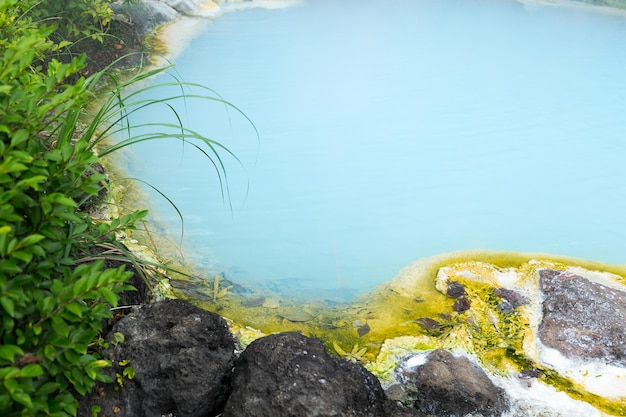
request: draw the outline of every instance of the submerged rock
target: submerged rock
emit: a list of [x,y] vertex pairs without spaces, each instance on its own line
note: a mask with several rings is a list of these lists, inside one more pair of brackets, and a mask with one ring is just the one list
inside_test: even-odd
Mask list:
[[231,380],[232,391],[225,408],[223,417],[239,417],[252,416],[256,417],[307,416],[347,416],[372,417],[385,415],[385,407],[386,397],[378,380],[360,365],[346,360],[330,356],[322,342],[318,339],[308,338],[298,333],[281,333],[259,339],[250,344],[237,361]]

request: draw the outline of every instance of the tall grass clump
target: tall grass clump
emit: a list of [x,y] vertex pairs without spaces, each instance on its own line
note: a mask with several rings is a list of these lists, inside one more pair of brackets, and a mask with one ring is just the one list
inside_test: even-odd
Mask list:
[[[173,66],[145,71],[120,83],[115,77],[109,77],[110,93],[93,118],[93,122],[87,127],[85,134],[91,137],[91,149],[97,148],[100,156],[105,157],[126,147],[143,142],[177,141],[183,147],[191,147],[193,151],[200,152],[212,169],[212,173],[217,177],[223,202],[231,207],[229,184],[224,157],[227,157],[243,168],[243,164],[236,155],[220,142],[207,136],[203,133],[184,126],[182,118],[177,109],[180,104],[184,107],[199,100],[215,102],[236,113],[248,122],[258,142],[260,136],[253,122],[237,107],[224,99],[213,90],[200,84],[181,81],[178,77],[170,74],[172,81],[153,84],[147,83],[148,79],[158,76]],[[151,121],[139,124],[131,124],[133,114],[154,107],[168,110],[174,123]],[[89,88],[96,86],[103,76],[107,76],[106,72],[101,72],[88,79]],[[181,223],[183,219],[177,207],[154,186],[147,184],[169,201],[179,214]],[[159,97],[153,90],[169,92],[163,97]],[[119,138],[116,142],[110,144],[109,137]]]
[[[124,97],[124,91],[158,72],[153,71],[119,83],[114,77],[109,92],[97,91],[106,71],[84,78],[79,74],[85,63],[85,56],[75,56],[66,64],[52,58],[63,46],[54,40],[54,27],[46,25],[41,15],[30,17],[24,1],[0,0],[0,159],[0,415],[4,417],[19,416],[76,416],[79,397],[88,393],[97,381],[113,382],[102,370],[111,364],[92,347],[102,330],[103,323],[112,318],[111,309],[117,305],[119,292],[133,288],[126,284],[132,274],[125,267],[107,268],[102,256],[92,256],[94,247],[116,248],[131,262],[136,262],[116,239],[116,233],[132,228],[146,216],[146,211],[140,210],[106,221],[97,221],[91,218],[87,209],[106,186],[106,176],[99,168],[100,156],[111,154],[122,147],[145,140],[182,140],[204,153],[218,174],[223,191],[227,195],[226,173],[219,154],[229,151],[218,143],[180,125],[152,126],[169,132],[133,136],[128,117],[135,110],[158,103],[165,104],[177,97],[158,100],[139,99],[140,88]],[[105,136],[128,132],[122,142],[104,146]],[[84,121],[87,111],[98,96],[106,99],[98,110]],[[222,100],[210,94],[202,97],[212,100]],[[185,87],[179,83],[183,97]]]

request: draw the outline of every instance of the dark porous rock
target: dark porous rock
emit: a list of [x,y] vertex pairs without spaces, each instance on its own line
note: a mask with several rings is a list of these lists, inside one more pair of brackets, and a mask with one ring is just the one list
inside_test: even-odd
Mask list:
[[500,416],[510,410],[509,402],[504,390],[495,385],[480,367],[465,357],[457,357],[445,350],[436,350],[429,353],[425,360],[418,360],[415,365],[411,364],[413,357],[409,357],[398,366],[396,373],[400,383],[389,387],[387,393],[390,399],[400,402],[406,406],[416,409],[421,415],[453,417],[470,415],[495,416]]
[[557,350],[569,358],[600,359],[609,364],[626,367],[626,292],[615,289],[569,272],[545,269],[539,272],[539,280],[540,288],[544,295],[543,308],[543,319],[539,329],[539,337],[544,344]]
[[431,415],[426,415],[413,408],[409,408],[405,407],[402,403],[394,401],[387,401],[384,416],[395,417],[436,417]]
[[[198,308],[181,300],[168,300],[146,305],[117,322],[108,337],[111,347],[104,353],[113,363],[113,373],[123,374],[124,367],[119,362],[128,361],[128,365],[134,369],[135,375],[133,379],[123,378],[123,386],[116,391],[113,384],[100,386],[89,395],[85,397],[78,415],[87,417],[92,415],[90,411],[93,404],[100,407],[102,416],[133,417],[158,417],[165,415],[192,417],[214,416],[220,413],[225,403],[227,382],[234,362],[235,343],[223,318],[217,315]],[[123,340],[115,345],[114,339],[123,335]]]
[[225,408],[223,417],[242,417],[251,416],[258,417],[305,416],[310,417],[337,416],[346,416],[372,417],[385,415],[385,394],[378,380],[361,365],[331,356],[320,340],[306,337],[298,333],[280,333],[258,339],[249,345],[237,360],[231,379],[232,391]]
[[149,301],[149,300],[152,295],[149,287],[144,276],[138,272],[136,268],[127,266],[126,269],[133,273],[133,275],[126,284],[133,286],[135,290],[127,290],[123,291],[118,294],[118,307],[135,307],[144,304]]

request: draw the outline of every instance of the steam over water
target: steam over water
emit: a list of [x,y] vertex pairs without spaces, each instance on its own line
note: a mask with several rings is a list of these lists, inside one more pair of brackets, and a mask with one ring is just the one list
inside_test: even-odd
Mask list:
[[[243,111],[259,130],[260,142],[245,117],[216,103],[181,102],[177,110],[186,125],[223,143],[239,157],[245,170],[224,153],[232,208],[221,199],[219,183],[204,156],[181,143],[136,145],[131,174],[150,182],[177,204],[185,218],[184,249],[201,267],[241,283],[269,281],[313,296],[319,290],[369,289],[395,276],[402,267],[419,258],[461,249],[482,249],[550,253],[615,263],[626,263],[626,18],[501,0],[310,0],[299,5],[277,10],[258,8],[226,13],[214,21],[177,60],[176,73],[186,81],[207,85]],[[155,194],[152,204],[169,233],[176,237],[180,227],[177,213]],[[175,120],[164,105],[160,115],[155,108],[133,117],[135,122]]]

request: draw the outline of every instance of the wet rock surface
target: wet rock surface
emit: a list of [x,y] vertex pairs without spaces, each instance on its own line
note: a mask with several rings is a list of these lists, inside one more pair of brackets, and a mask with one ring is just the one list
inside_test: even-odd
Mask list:
[[145,35],[149,33],[160,25],[173,21],[179,17],[179,13],[167,4],[159,1],[149,0],[139,3],[130,3],[118,1],[110,4],[110,8],[116,13],[116,19],[124,21],[133,25],[140,34]]
[[504,391],[493,383],[482,369],[465,357],[457,357],[445,350],[438,349],[429,353],[423,362],[415,365],[411,364],[413,357],[408,357],[400,364],[396,370],[400,384],[390,387],[388,394],[391,398],[419,411],[420,415],[452,416],[464,416],[468,414],[488,416],[500,416],[509,410],[508,400]]
[[108,337],[110,348],[104,353],[113,363],[112,376],[123,375],[125,366],[131,366],[135,374],[132,379],[122,378],[123,387],[110,384],[100,386],[84,399],[78,416],[91,416],[91,405],[98,405],[102,411],[100,415],[109,416],[131,417],[173,415],[191,417],[216,415],[225,403],[227,382],[234,360],[235,343],[223,318],[180,300],[168,300],[144,306],[116,323]]
[[265,416],[271,417],[290,416],[385,416],[385,394],[378,380],[360,365],[346,360],[330,356],[322,342],[317,339],[308,338],[297,333],[281,333],[259,339],[248,346],[237,362],[231,380],[232,390],[225,408],[224,417]]
[[[200,10],[199,4],[203,1],[200,0],[160,0],[175,10],[179,13],[185,15],[192,15],[197,14]],[[204,3],[208,3],[205,0]]]
[[[389,388],[389,398],[377,378],[359,364],[330,355],[321,341],[292,332],[275,334],[255,340],[235,359],[235,343],[223,319],[180,300],[167,300],[142,307],[116,323],[108,337],[111,346],[104,354],[115,364],[109,375],[123,375],[125,366],[133,366],[134,378],[123,377],[121,387],[117,384],[100,385],[82,401],[78,416],[91,416],[92,405],[100,406],[101,416],[222,416],[226,417],[337,416],[381,417],[390,416],[459,416],[471,413],[498,417],[508,407],[504,395],[478,367],[465,358],[458,358],[443,350],[432,351],[422,366],[402,371],[401,383]],[[115,342],[116,336],[121,334],[124,340]]]
[[175,20],[182,16],[195,16],[200,14],[202,7],[210,3],[206,0],[145,0],[138,2],[133,2],[118,0],[109,5],[116,15],[116,20],[124,21],[134,26],[141,35],[148,34],[161,25]]
[[[180,300],[168,300],[141,307],[118,321],[107,338],[111,347],[103,353],[114,363],[110,375],[123,375],[125,366],[133,367],[135,374],[134,379],[122,378],[123,386],[116,384],[101,385],[83,400],[78,416],[91,416],[91,406],[96,405],[101,408],[100,416],[221,416],[225,417],[266,416],[368,416],[423,417],[527,415],[509,411],[519,409],[519,398],[505,391],[476,363],[463,356],[441,349],[407,354],[396,368],[394,382],[384,390],[378,379],[359,364],[330,355],[321,340],[294,333],[280,333],[260,338],[250,344],[239,356],[235,356],[236,345],[223,318]],[[623,318],[624,293],[573,274],[543,269],[539,275],[544,298],[545,317],[541,332],[546,341],[557,340],[553,345],[578,357],[608,358],[614,363],[623,363]],[[601,332],[604,319],[610,332],[596,338],[571,339],[571,329],[581,332]],[[541,372],[525,370],[518,377],[530,380],[541,378]],[[115,342],[117,335],[123,335],[123,341]],[[561,415],[546,411],[544,415]]]
[[539,284],[545,298],[543,302],[543,318],[539,331],[539,337],[544,344],[557,350],[567,357],[589,359],[602,359],[608,364],[626,367],[626,292],[609,287],[572,273],[547,269],[539,271]]

